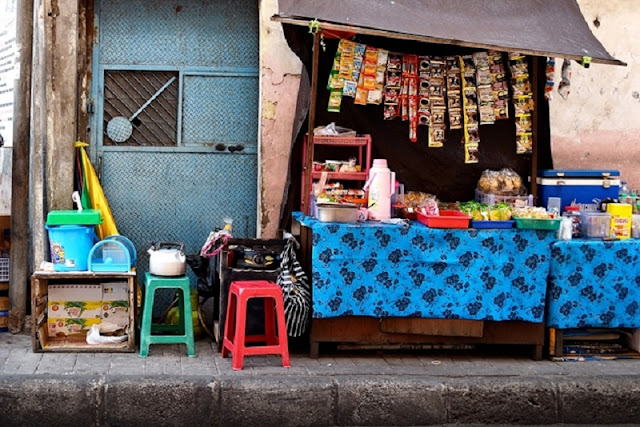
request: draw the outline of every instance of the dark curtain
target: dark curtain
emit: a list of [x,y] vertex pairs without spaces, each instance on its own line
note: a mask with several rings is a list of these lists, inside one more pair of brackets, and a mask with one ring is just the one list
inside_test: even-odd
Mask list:
[[[442,201],[465,201],[473,199],[477,182],[483,170],[508,167],[516,171],[527,183],[531,170],[531,155],[516,155],[514,110],[510,104],[510,119],[498,121],[494,124],[480,126],[480,141],[479,164],[465,164],[462,130],[448,130],[446,143],[443,148],[427,148],[427,127],[419,125],[418,142],[410,143],[408,122],[399,120],[383,120],[382,105],[354,106],[352,98],[343,97],[340,113],[327,112],[329,93],[326,86],[339,39],[325,38],[326,51],[321,50],[319,56],[318,79],[315,126],[325,125],[332,122],[372,136],[372,158],[387,158],[390,169],[396,172],[397,180],[405,185],[405,191],[422,191],[434,194]],[[436,56],[471,54],[474,50],[451,45],[432,44],[378,37],[358,35],[352,40],[394,52]],[[543,96],[545,76],[545,59],[540,57],[538,73],[539,80],[532,85],[538,91],[540,100],[536,108],[538,112],[538,168],[552,168],[548,105]],[[283,212],[281,224],[284,229],[289,228],[291,212],[300,209],[303,137],[309,127],[306,122],[295,137],[290,164],[289,202]],[[302,61],[306,69],[310,72],[312,57],[312,36],[306,27],[283,24],[285,36],[289,45]],[[314,160],[346,160],[353,152],[329,150],[324,147],[317,147]],[[534,62],[530,59],[530,69]]]

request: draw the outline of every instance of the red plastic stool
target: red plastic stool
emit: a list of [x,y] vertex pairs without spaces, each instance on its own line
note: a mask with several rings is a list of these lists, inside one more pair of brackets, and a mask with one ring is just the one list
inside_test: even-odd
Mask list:
[[[243,370],[243,363],[245,355],[268,355],[277,354],[281,355],[283,367],[291,367],[290,361],[284,311],[282,291],[278,285],[272,282],[261,280],[253,281],[235,281],[230,284],[222,350],[222,359],[232,353],[232,370]],[[264,335],[245,335],[246,329],[247,301],[251,298],[264,298],[264,312],[265,316],[264,323],[265,331]],[[266,345],[246,346],[245,343],[253,343],[265,341]],[[276,336],[276,320],[279,333]]]

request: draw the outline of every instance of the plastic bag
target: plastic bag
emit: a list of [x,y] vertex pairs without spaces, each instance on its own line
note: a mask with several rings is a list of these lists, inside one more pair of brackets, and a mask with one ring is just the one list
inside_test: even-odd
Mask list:
[[484,170],[481,175],[477,185],[477,189],[485,194],[504,195],[521,195],[526,194],[526,187],[523,186],[521,177],[516,172],[509,168],[504,168],[498,171],[490,170]]
[[323,127],[323,126],[316,127],[314,130],[314,135],[333,136],[356,136],[356,131],[349,128],[342,127],[335,124],[335,122],[331,122],[331,123]]

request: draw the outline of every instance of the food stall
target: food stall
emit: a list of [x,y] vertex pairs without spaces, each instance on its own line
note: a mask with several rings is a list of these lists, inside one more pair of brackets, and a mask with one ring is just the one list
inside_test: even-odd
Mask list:
[[[301,213],[294,216],[302,224],[303,256],[312,273],[313,301],[311,354],[317,356],[321,341],[382,345],[428,343],[504,343],[533,345],[536,359],[542,356],[549,265],[555,234],[552,230],[511,228],[495,229],[426,227],[418,221],[371,221],[345,224],[319,221],[312,216],[316,125],[334,122],[370,135],[373,159],[385,159],[405,188],[436,194],[439,200],[448,202],[473,200],[482,171],[509,167],[520,177],[529,177],[531,200],[537,197],[537,170],[551,168],[547,104],[544,100],[549,57],[560,57],[587,65],[592,62],[623,64],[609,55],[591,33],[574,1],[536,1],[523,4],[504,1],[476,2],[471,14],[465,1],[426,1],[418,2],[349,1],[336,4],[282,1],[276,20],[282,22],[289,44],[311,71],[308,128],[302,165]],[[340,179],[333,169],[325,178]],[[308,49],[311,37],[313,33],[313,50]],[[363,76],[353,75],[357,68]]]

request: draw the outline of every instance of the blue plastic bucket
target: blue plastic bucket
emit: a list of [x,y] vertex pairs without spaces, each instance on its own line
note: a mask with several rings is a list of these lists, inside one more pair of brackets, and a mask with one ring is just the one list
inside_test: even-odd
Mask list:
[[45,226],[48,231],[49,236],[51,259],[55,271],[84,271],[88,270],[88,255],[97,238],[95,234],[93,225],[86,226],[82,225],[70,225],[50,226]]

